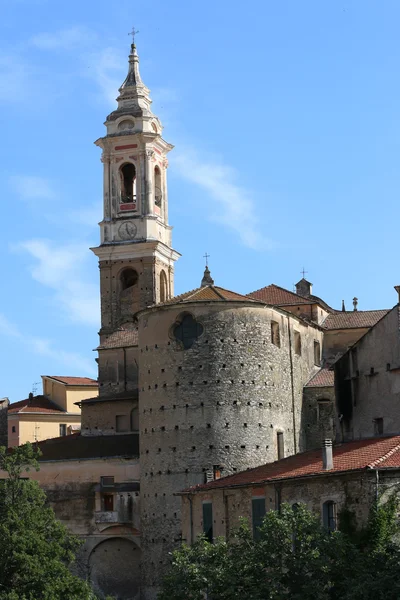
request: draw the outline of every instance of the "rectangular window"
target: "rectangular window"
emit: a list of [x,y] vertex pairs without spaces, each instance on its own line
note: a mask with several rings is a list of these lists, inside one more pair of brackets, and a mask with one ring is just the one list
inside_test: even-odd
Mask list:
[[213,468],[213,479],[216,480],[221,478],[222,474],[221,475],[222,470],[220,465],[214,465]]
[[66,436],[67,432],[67,425],[65,424],[60,424],[59,427],[59,435],[62,436]]
[[262,525],[263,519],[266,513],[266,504],[264,496],[263,498],[252,498],[252,520],[253,536],[255,540],[259,539],[260,535],[259,527]]
[[299,332],[295,331],[294,334],[294,350],[296,355],[301,356],[301,336]]
[[336,531],[337,527],[337,512],[336,503],[333,501],[328,501],[323,504],[323,523],[326,528],[331,532]]
[[384,430],[383,418],[375,418],[374,421],[374,435],[377,436],[382,435]]
[[113,511],[114,509],[114,496],[111,494],[104,494],[102,498],[103,502],[103,510],[106,511]]
[[109,488],[114,487],[114,476],[102,476],[100,479],[101,487],[104,488]]
[[117,415],[116,418],[116,432],[128,432],[130,429],[130,420],[128,416],[129,415]]
[[314,341],[314,363],[316,366],[320,366],[321,364],[321,357],[320,344],[318,341]]
[[15,433],[16,431],[16,426],[12,426],[12,433]]
[[284,458],[284,433],[282,432],[277,432],[277,450],[278,460]]
[[212,502],[203,502],[203,532],[207,539],[211,544],[213,541],[213,519]]
[[277,322],[271,321],[271,340],[273,344],[279,347],[280,347],[280,334],[279,325]]

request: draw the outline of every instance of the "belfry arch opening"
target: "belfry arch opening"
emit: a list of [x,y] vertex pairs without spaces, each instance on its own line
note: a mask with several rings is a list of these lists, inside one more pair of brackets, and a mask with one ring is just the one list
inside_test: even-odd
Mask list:
[[162,203],[162,194],[161,173],[159,166],[155,166],[154,171],[154,198],[155,206],[161,209]]
[[138,274],[134,269],[128,268],[122,271],[120,276],[121,286],[121,291],[127,290],[137,284],[138,278]]
[[120,169],[121,185],[121,204],[136,202],[136,185],[137,181],[136,170],[135,166],[131,163],[127,163],[122,165]]

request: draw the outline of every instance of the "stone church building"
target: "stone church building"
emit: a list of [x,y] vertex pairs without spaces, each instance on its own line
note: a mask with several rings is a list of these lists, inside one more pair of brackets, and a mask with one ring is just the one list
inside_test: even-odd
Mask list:
[[124,599],[154,600],[171,549],[182,539],[180,490],[320,446],[321,438],[335,438],[337,423],[334,395],[334,362],[378,322],[385,311],[337,311],[312,293],[312,285],[303,278],[296,286],[296,293],[273,284],[245,295],[215,285],[207,266],[198,288],[174,297],[175,263],[180,255],[173,247],[168,217],[167,155],[174,147],[163,139],[161,121],[152,113],[149,91],[141,79],[136,46],[131,46],[128,74],[119,91],[118,106],[106,119],[106,134],[95,143],[102,151],[104,198],[104,212],[100,227],[100,245],[92,249],[99,260],[101,304],[100,342],[98,348],[99,396],[81,400],[82,432],[70,436],[41,442],[41,472],[31,475],[41,482],[58,517],[86,540],[78,566],[100,592]]

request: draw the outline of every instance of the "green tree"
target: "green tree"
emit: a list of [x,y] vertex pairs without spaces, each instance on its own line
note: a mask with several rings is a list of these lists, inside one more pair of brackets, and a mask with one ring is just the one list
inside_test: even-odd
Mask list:
[[9,452],[4,448],[0,448],[0,468],[4,473],[0,483],[0,600],[91,600],[95,597],[88,584],[72,574],[70,570],[81,542],[66,529],[55,517],[53,510],[46,505],[46,497],[37,482],[22,476],[30,470],[39,470],[38,460],[40,453],[28,443]]
[[384,507],[377,504],[372,509],[368,523],[363,532],[353,536],[340,532],[329,533],[321,524],[319,517],[313,514],[302,504],[293,508],[283,504],[281,512],[271,511],[266,514],[257,540],[253,540],[249,525],[243,520],[231,540],[218,539],[212,544],[201,537],[190,547],[186,545],[172,554],[171,567],[165,578],[159,600],[234,600],[241,598],[252,600],[398,600],[400,596],[400,549],[391,541],[396,527],[397,501],[393,498]]

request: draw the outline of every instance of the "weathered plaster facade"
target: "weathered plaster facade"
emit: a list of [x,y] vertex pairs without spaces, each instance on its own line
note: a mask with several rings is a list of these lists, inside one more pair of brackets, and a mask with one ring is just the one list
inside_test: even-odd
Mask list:
[[344,439],[353,439],[392,434],[400,432],[400,412],[398,408],[400,397],[400,309],[398,304],[356,343],[350,349],[335,365],[337,409],[340,416],[339,427],[340,436]]

